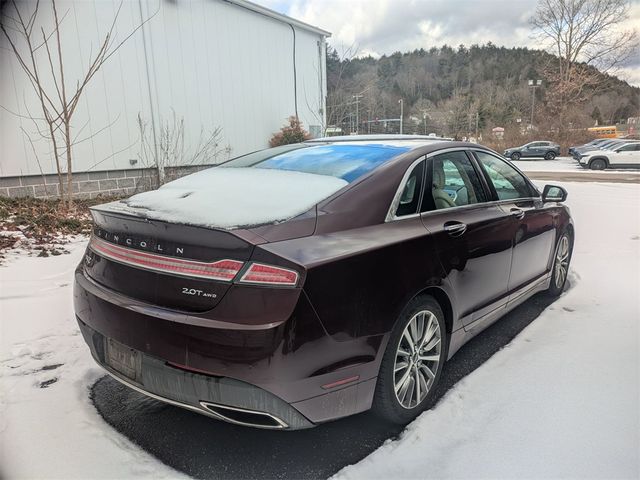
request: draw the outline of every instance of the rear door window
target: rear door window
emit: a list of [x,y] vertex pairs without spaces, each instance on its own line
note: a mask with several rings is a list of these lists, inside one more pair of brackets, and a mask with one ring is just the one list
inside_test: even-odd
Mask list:
[[621,152],[636,151],[637,147],[637,146],[633,144],[629,144],[622,147],[617,151]]

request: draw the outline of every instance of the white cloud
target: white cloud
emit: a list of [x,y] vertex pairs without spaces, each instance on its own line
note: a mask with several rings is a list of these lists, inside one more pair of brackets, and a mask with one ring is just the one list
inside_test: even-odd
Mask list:
[[[520,46],[534,48],[541,48],[538,42],[532,39],[529,20],[535,11],[537,0],[289,0],[253,0],[259,3],[305,22],[333,32],[330,44],[339,49],[357,46],[361,55],[379,56],[397,51],[404,52],[419,48],[427,49],[445,44],[452,46],[492,43],[507,47]],[[640,86],[640,53],[637,59],[633,59],[625,70],[629,82]],[[640,0],[632,0],[630,17],[624,28],[636,28],[640,23]]]

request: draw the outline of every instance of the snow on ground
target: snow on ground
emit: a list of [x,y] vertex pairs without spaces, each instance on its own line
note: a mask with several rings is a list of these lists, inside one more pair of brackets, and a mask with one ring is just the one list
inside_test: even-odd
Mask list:
[[[501,351],[451,389],[438,405],[414,421],[398,440],[390,441],[358,464],[340,471],[336,478],[541,478],[545,477],[636,478],[640,477],[639,365],[640,273],[640,186],[633,184],[605,184],[577,183],[566,185],[577,231],[570,290]],[[159,478],[180,476],[115,431],[100,418],[89,399],[89,387],[102,373],[92,360],[75,323],[72,307],[72,274],[86,244],[77,241],[69,246],[72,254],[43,258],[11,254],[0,268],[0,478]]]
[[282,222],[305,212],[346,185],[347,181],[332,176],[284,170],[256,168],[210,168],[168,183],[156,190],[140,193],[126,200],[109,203],[100,207],[121,211],[154,219],[192,225],[230,229],[240,227]]
[[85,240],[68,245],[71,254],[45,258],[29,257],[24,254],[7,254],[6,265],[0,267],[0,478],[158,478],[181,476],[141,450],[106,424],[98,414],[89,399],[89,388],[103,373],[93,361],[76,325],[72,307],[72,273],[84,253]]
[[422,414],[397,440],[388,442],[361,462],[338,473],[335,479],[445,478],[640,478],[639,322],[640,318],[640,186],[621,184],[574,184],[565,184],[576,226],[576,241],[570,279],[572,287],[508,345],[450,390],[435,408]]
[[569,172],[574,173],[581,172],[587,174],[592,173],[603,174],[609,174],[614,177],[621,172],[625,174],[638,174],[640,177],[640,169],[631,167],[623,169],[619,168],[612,169],[608,169],[601,171],[594,171],[583,167],[571,157],[558,157],[553,160],[546,160],[539,158],[531,158],[521,159],[512,163],[524,172]]

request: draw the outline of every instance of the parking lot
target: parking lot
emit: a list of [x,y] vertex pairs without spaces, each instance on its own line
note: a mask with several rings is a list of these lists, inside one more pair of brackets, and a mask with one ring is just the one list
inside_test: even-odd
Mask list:
[[[387,425],[366,413],[299,432],[271,432],[229,425],[143,397],[111,380],[94,364],[79,335],[71,307],[70,276],[84,248],[84,241],[71,245],[72,254],[46,258],[12,255],[0,270],[3,306],[0,371],[4,388],[12,397],[2,399],[2,465],[8,477],[87,477],[103,471],[111,477],[161,478],[186,476],[200,478],[324,478],[336,474],[341,478],[450,477],[539,477],[552,472],[556,476],[602,476],[637,477],[639,437],[638,331],[639,306],[637,301],[640,224],[640,187],[632,183],[564,183],[576,224],[576,244],[568,290],[554,304],[542,294],[531,299],[467,344],[446,366],[435,405],[405,429]],[[502,462],[485,462],[480,458],[493,448],[505,453]],[[603,341],[615,355],[602,356]],[[48,455],[32,455],[34,444]],[[66,461],[73,450],[74,462]]]
[[579,165],[577,161],[571,157],[564,156],[551,160],[547,160],[534,158],[528,159],[521,159],[513,163],[530,177],[535,180],[547,180],[581,182],[595,182],[593,181],[612,183],[640,183],[640,168],[614,168],[601,171],[589,170]]

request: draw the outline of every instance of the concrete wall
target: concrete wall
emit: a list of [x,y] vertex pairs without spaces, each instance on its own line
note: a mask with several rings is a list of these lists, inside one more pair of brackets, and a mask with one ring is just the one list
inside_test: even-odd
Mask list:
[[[157,170],[150,168],[134,169],[82,172],[73,175],[72,184],[72,190],[75,198],[94,198],[98,196],[126,196],[152,189],[157,187]],[[44,174],[33,176],[14,176],[0,177],[0,196],[15,198],[25,197],[48,198],[57,197],[59,193],[59,183],[57,174]],[[166,182],[210,167],[209,165],[169,167],[165,170]],[[63,175],[64,188],[66,188],[66,179]]]
[[[74,119],[72,134],[78,141],[73,150],[73,171],[87,173],[77,177],[79,193],[84,182],[103,182],[107,185],[116,185],[120,179],[132,176],[99,178],[90,172],[138,170],[149,166],[141,156],[140,136],[136,121],[138,114],[147,122],[150,135],[175,118],[184,120],[186,158],[197,145],[202,133],[222,127],[221,148],[226,150],[216,158],[201,159],[200,163],[211,164],[266,147],[271,134],[277,131],[295,111],[296,99],[299,116],[307,129],[323,125],[326,90],[325,39],[323,35],[251,11],[223,0],[130,0],[124,2],[116,26],[116,41],[122,39],[145,18],[153,17],[108,62],[89,84]],[[30,192],[38,181],[35,176],[16,183],[15,177],[54,174],[56,170],[50,142],[39,137],[36,124],[26,117],[41,115],[35,94],[4,40],[0,41],[0,108],[0,177],[9,177],[2,188],[13,189],[6,193]],[[67,88],[71,88],[86,69],[91,52],[95,52],[113,20],[119,2],[104,1],[58,0],[58,10],[64,18],[61,30]],[[49,2],[42,2],[35,28],[52,26],[52,12]],[[41,48],[38,59],[46,84],[52,87],[45,51]],[[27,15],[35,2],[17,2]],[[46,190],[41,189],[33,189],[34,196]],[[129,188],[129,182],[121,181],[122,188]],[[294,37],[295,41],[295,85],[294,80]]]

